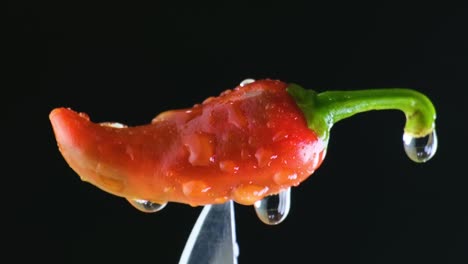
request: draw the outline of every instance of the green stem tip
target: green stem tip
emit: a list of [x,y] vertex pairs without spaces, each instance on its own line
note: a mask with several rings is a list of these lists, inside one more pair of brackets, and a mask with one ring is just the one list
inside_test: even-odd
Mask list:
[[298,105],[305,115],[309,128],[316,132],[319,137],[326,143],[328,142],[330,130],[335,123],[356,114],[372,110],[401,110],[406,115],[406,123],[404,128],[404,132],[407,137],[418,138],[423,138],[433,133],[435,126],[436,113],[433,105],[429,99],[423,94],[411,89],[399,88],[373,89],[346,91],[329,91],[318,93],[312,90],[307,90],[296,84],[289,84],[287,91],[295,100]]

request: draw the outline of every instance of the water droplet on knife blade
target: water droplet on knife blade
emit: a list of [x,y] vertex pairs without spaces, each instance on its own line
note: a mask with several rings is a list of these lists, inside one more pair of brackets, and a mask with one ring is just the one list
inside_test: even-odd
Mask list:
[[279,193],[274,195],[267,196],[261,200],[255,202],[254,207],[257,215],[262,222],[269,225],[275,225],[281,223],[287,216],[290,210],[291,198],[291,188],[287,188]]
[[435,130],[428,135],[424,137],[415,137],[406,133],[403,136],[404,149],[408,157],[415,162],[421,163],[427,161],[433,157],[436,152],[438,145],[438,141],[437,136]]
[[128,199],[129,203],[137,209],[143,212],[148,213],[154,213],[159,211],[163,209],[167,204],[168,203],[161,203],[163,204],[157,203],[155,203],[147,200],[139,199]]
[[250,79],[246,79],[241,82],[240,85],[242,87],[250,83],[256,82],[254,81],[256,80],[252,79],[248,78]]

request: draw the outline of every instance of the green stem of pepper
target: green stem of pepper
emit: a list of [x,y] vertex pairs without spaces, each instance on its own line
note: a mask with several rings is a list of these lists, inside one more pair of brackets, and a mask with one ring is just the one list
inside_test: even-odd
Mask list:
[[414,137],[423,137],[429,134],[434,130],[436,115],[434,106],[428,98],[423,94],[411,89],[399,88],[374,89],[347,91],[330,91],[318,93],[312,90],[307,90],[296,84],[290,84],[287,89],[288,93],[292,96],[305,115],[309,128],[315,131],[324,142],[328,142],[330,130],[334,123],[359,113],[374,110],[401,110],[406,115],[406,123],[404,129],[405,133]]

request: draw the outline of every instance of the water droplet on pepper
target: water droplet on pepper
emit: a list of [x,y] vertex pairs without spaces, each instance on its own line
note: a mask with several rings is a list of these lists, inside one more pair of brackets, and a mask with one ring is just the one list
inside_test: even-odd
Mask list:
[[220,196],[222,197],[215,198],[214,201],[215,203],[219,203],[219,204],[227,202],[229,199],[227,196]]
[[287,132],[283,130],[276,132],[272,139],[273,142],[279,142],[279,141],[287,139],[289,136]]
[[291,187],[281,191],[277,194],[267,196],[261,200],[255,202],[254,207],[257,215],[262,222],[269,225],[275,225],[281,223],[287,216],[290,210],[291,200]]
[[256,151],[255,156],[257,160],[259,168],[270,166],[271,163],[273,159],[275,159],[279,156],[272,154],[274,153],[270,150],[265,148],[260,148]]
[[253,79],[248,78],[248,79],[243,80],[240,84],[241,88],[242,87],[250,83],[252,83],[256,81]]
[[141,199],[128,199],[129,203],[137,209],[143,212],[148,213],[152,213],[157,212],[163,209],[167,204],[168,203],[155,203],[147,200]]
[[243,148],[242,150],[241,148],[241,158],[244,160],[248,159],[252,156],[251,155],[247,149]]
[[298,178],[298,174],[293,171],[287,170],[283,170],[276,172],[273,177],[274,182],[279,185],[294,185]]
[[228,122],[231,123],[240,129],[244,128],[246,126],[247,122],[246,118],[242,112],[238,107],[232,106],[228,108],[227,107],[228,115]]
[[99,125],[108,127],[119,128],[125,128],[129,126],[116,122],[101,122],[103,123],[99,123]]
[[228,173],[237,173],[238,169],[239,171],[239,166],[234,162],[230,160],[225,160],[220,162],[219,161],[219,166],[221,171]]
[[438,146],[438,142],[437,135],[434,129],[430,134],[424,137],[415,137],[406,133],[403,136],[404,149],[408,157],[415,162],[422,163],[427,161],[433,157],[436,152]]
[[188,197],[193,198],[202,198],[207,196],[208,192],[211,188],[211,187],[204,182],[203,181],[193,180],[195,181],[190,181],[183,184],[182,189],[183,193]]
[[189,153],[189,157],[188,159],[189,163],[195,166],[206,166],[210,164],[214,159],[213,157],[214,153],[214,148],[213,143],[210,137],[206,135],[199,134],[190,135],[184,138],[184,143],[188,149]]
[[232,193],[233,197],[233,198],[237,203],[245,205],[251,205],[253,204],[265,195],[265,194],[269,189],[268,187],[251,184],[241,184],[234,189]]

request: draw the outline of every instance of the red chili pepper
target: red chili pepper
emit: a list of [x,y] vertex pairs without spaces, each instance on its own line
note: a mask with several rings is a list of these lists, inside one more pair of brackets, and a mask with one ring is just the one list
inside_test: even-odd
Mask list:
[[[80,177],[105,191],[132,201],[136,199],[162,204],[176,202],[197,205],[222,203],[232,199],[241,204],[250,205],[266,196],[277,193],[291,186],[297,186],[314,172],[323,161],[329,137],[329,131],[334,123],[353,114],[374,109],[400,109],[408,115],[404,133],[414,139],[430,135],[434,130],[435,111],[429,100],[423,95],[409,89],[385,89],[316,93],[310,90],[305,90],[296,85],[274,80],[262,80],[227,90],[217,97],[210,97],[202,103],[191,108],[164,112],[155,117],[150,124],[132,127],[116,124],[91,122],[87,115],[67,108],[56,108],[49,115],[61,153],[71,167]],[[435,153],[435,146],[432,153],[427,153],[425,161]]]

